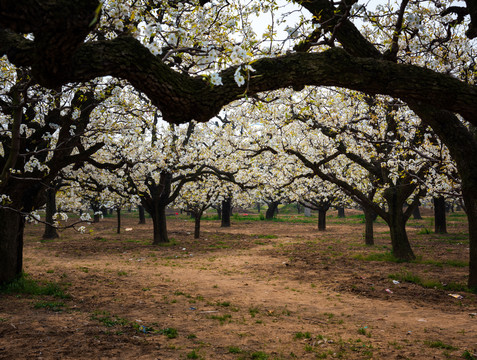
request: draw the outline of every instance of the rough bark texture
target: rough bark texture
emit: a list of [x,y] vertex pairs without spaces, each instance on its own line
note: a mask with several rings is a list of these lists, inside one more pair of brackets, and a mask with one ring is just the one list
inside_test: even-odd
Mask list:
[[[193,120],[204,122],[217,115],[223,106],[244,95],[243,88],[237,86],[234,80],[236,65],[220,72],[224,85],[213,87],[200,76],[190,76],[175,71],[149,52],[140,42],[131,37],[123,36],[116,39],[76,44],[75,51],[48,43],[49,59],[44,59],[41,52],[45,46],[5,30],[0,30],[0,55],[8,54],[9,60],[19,66],[32,66],[40,84],[50,88],[55,88],[65,83],[87,81],[97,77],[109,75],[126,79],[135,87],[146,94],[161,111],[164,120],[174,123],[181,123]],[[334,48],[320,53],[296,53],[274,58],[263,58],[254,62],[253,66],[256,71],[247,84],[247,97],[260,92],[292,86],[298,88],[307,85],[344,87],[372,94],[385,94],[407,101],[420,102],[459,113],[467,119],[477,125],[474,115],[477,111],[477,88],[447,75],[416,66],[396,63],[376,58],[363,58],[353,57],[343,49]],[[56,36],[50,36],[53,43],[59,42]],[[67,38],[62,41],[73,41]]]
[[221,210],[222,208],[221,215],[221,227],[230,227],[231,225],[230,219],[231,215],[231,200],[232,199],[228,198],[222,201]]
[[117,215],[117,234],[120,234],[121,230],[121,210],[119,207],[116,211]]
[[326,217],[327,209],[321,208],[319,208],[318,211],[318,230],[321,231],[325,231],[326,229]]
[[146,224],[145,211],[143,206],[142,205],[138,205],[139,222],[139,224]]
[[420,211],[420,210],[419,206],[416,206],[413,212],[413,218],[417,220],[421,220],[422,218]]
[[365,207],[363,211],[364,211],[365,219],[365,232],[364,236],[365,240],[365,244],[370,246],[374,245],[374,222],[376,218],[376,214],[375,213],[372,209]]
[[167,231],[167,227],[166,216],[165,206],[160,206],[159,204],[156,208],[154,213],[150,213],[153,223],[153,244],[156,245],[169,242]]
[[53,216],[57,212],[56,201],[56,188],[49,188],[46,192],[46,203],[45,222],[46,222],[45,226],[45,230],[42,236],[44,240],[45,239],[53,239],[59,237],[56,227],[52,225],[54,221]]
[[393,255],[398,259],[404,261],[414,260],[415,256],[410,245],[405,226],[408,218],[403,212],[403,207],[406,197],[402,196],[400,189],[397,187],[385,189],[384,195],[388,208],[388,215],[385,219],[389,227],[390,231]]
[[22,262],[23,240],[24,219],[22,215],[18,212],[3,208],[0,207],[0,284],[7,283],[20,276],[22,272]]
[[202,211],[198,211],[195,213],[194,224],[194,237],[195,239],[199,239],[200,237],[200,232],[201,218],[203,213]]
[[343,207],[338,207],[337,209],[338,215],[337,213],[338,218],[343,218],[347,217],[345,215],[345,208]]
[[466,189],[463,189],[463,194],[469,225],[470,250],[469,273],[468,286],[472,289],[477,290],[477,248],[476,244],[477,226],[477,198],[469,194]]
[[266,213],[265,218],[268,220],[272,220],[275,216],[278,211],[278,207],[279,203],[278,201],[273,201],[268,204],[268,208],[266,211]]
[[434,207],[435,232],[436,233],[444,234],[447,233],[446,222],[446,209],[445,198],[441,196],[442,197],[436,197],[433,199]]

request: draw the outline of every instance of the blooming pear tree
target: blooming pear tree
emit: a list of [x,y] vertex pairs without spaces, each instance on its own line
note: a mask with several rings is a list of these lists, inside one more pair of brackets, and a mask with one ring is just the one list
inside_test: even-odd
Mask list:
[[[338,86],[373,94],[389,95],[404,102],[437,134],[448,148],[462,178],[463,194],[469,221],[470,251],[470,287],[477,287],[477,168],[477,143],[466,123],[477,124],[477,92],[474,82],[474,59],[477,13],[474,0],[467,0],[457,6],[449,0],[436,2],[407,0],[372,9],[369,5],[339,1],[293,1],[307,11],[298,22],[290,25],[288,42],[295,48],[282,48],[287,54],[278,57],[274,51],[263,52],[270,47],[256,47],[247,13],[274,10],[275,2],[252,2],[249,11],[236,2],[193,1],[150,4],[145,2],[106,2],[104,6],[98,0],[90,0],[81,3],[53,1],[47,3],[28,0],[3,0],[0,12],[0,55],[8,55],[9,61],[20,67],[31,67],[34,78],[42,87],[55,88],[73,82],[89,81],[99,76],[112,76],[127,80],[146,95],[159,108],[163,119],[170,122],[207,121],[219,113],[223,106],[240,97],[254,96],[260,92],[288,87],[299,89],[306,85]],[[208,38],[210,34],[223,34],[224,46],[214,40],[210,51],[199,51],[193,42],[182,42],[193,27],[187,25],[186,16],[194,24],[205,24],[198,32]],[[198,71],[199,58],[208,58],[211,65],[202,72]],[[248,54],[248,59],[237,49],[240,60],[233,61],[232,54],[237,44]],[[235,31],[225,31],[233,18],[237,14]],[[268,45],[275,32],[272,27],[266,37]],[[142,25],[153,25],[148,32],[140,30]],[[149,41],[143,36],[149,33],[158,35]],[[156,55],[153,44],[156,40],[160,49]],[[224,54],[216,56],[210,52],[215,49]],[[202,50],[211,44],[198,43]]]

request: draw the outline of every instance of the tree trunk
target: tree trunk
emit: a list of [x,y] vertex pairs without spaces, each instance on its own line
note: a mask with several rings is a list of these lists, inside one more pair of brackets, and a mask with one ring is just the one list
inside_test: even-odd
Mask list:
[[56,227],[52,225],[54,221],[53,216],[57,212],[56,203],[56,188],[51,187],[46,190],[46,210],[45,229],[42,238],[45,239],[54,239],[59,237]]
[[337,213],[338,218],[345,218],[345,211],[344,207],[338,207],[337,209],[338,213],[338,215]]
[[153,222],[153,244],[156,245],[169,242],[167,231],[166,215],[165,210],[165,206],[158,205],[153,213],[150,214],[152,218]]
[[202,215],[202,211],[197,211],[195,214],[195,220],[194,235],[194,239],[199,239],[200,235],[200,225]]
[[268,209],[267,209],[265,218],[268,220],[270,220],[274,217],[278,210],[279,201],[272,201],[269,205]]
[[138,205],[139,220],[139,224],[146,224],[145,213],[144,207],[142,205]]
[[299,214],[303,212],[304,211],[304,207],[298,202],[296,204],[297,213]]
[[441,197],[434,197],[433,201],[434,205],[435,228],[435,233],[438,233],[443,234],[447,233],[446,224],[446,215],[445,200],[443,196],[439,196]]
[[24,219],[21,214],[11,210],[2,208],[0,206],[0,285],[12,281],[21,275],[22,271],[22,262]]
[[304,207],[304,213],[305,217],[311,217],[311,209],[307,207]]
[[466,191],[464,186],[462,191],[468,219],[469,233],[469,270],[468,287],[473,290],[477,292],[477,196],[471,196],[474,195],[470,191]]
[[399,193],[397,187],[385,189],[384,199],[385,197],[388,207],[388,215],[386,221],[390,229],[393,256],[400,260],[405,261],[415,260],[415,256],[410,245],[405,226],[407,220],[403,212],[403,208],[404,202],[401,195]]
[[121,208],[117,208],[116,210],[117,214],[117,234],[120,234],[121,222]]
[[365,244],[370,246],[374,245],[374,222],[376,218],[376,215],[374,211],[370,209],[364,208],[365,222]]
[[224,200],[223,199],[221,209],[222,207],[221,222],[221,227],[230,227],[231,225],[230,219],[231,215],[231,200],[232,199],[228,198]]
[[416,220],[421,220],[422,218],[420,211],[420,210],[419,206],[416,206],[413,211],[413,218]]
[[327,210],[321,208],[319,209],[318,210],[318,230],[321,231],[325,231],[326,229],[326,216]]

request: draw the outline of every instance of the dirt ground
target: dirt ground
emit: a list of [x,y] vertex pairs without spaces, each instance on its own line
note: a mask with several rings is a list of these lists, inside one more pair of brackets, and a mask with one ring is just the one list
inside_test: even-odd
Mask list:
[[[233,221],[231,228],[221,228],[219,221],[203,221],[201,239],[193,240],[193,221],[171,217],[168,223],[171,245],[151,246],[152,222],[139,226],[136,218],[124,218],[121,234],[116,234],[114,217],[89,226],[90,233],[81,235],[69,230],[62,232],[59,240],[41,242],[42,226],[27,226],[24,253],[24,271],[37,281],[59,283],[69,296],[65,298],[35,295],[2,294],[0,298],[0,359],[336,359],[470,359],[477,356],[477,296],[467,292],[424,287],[411,282],[412,277],[427,281],[436,280],[439,285],[466,284],[468,243],[464,216],[449,218],[449,235],[425,234],[432,224],[430,219],[410,221],[408,231],[418,261],[409,264],[384,261],[390,248],[389,232],[384,224],[375,224],[376,246],[365,247],[362,237],[364,226],[359,218],[350,216],[341,220],[331,213],[326,232],[319,232],[314,223],[247,221]],[[448,294],[464,297],[459,299]]]

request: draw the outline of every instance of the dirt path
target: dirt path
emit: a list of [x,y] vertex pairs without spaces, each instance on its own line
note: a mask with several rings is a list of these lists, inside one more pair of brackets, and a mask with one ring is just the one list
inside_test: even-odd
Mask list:
[[[397,296],[407,288],[392,284],[389,279],[383,280],[391,289],[392,295],[378,288],[383,295],[375,298],[338,290],[344,278],[351,282],[354,278],[344,271],[339,277],[324,267],[304,268],[302,263],[283,254],[283,248],[316,239],[316,231],[309,224],[240,224],[228,230],[220,229],[216,223],[204,223],[205,232],[200,243],[193,241],[187,231],[190,223],[171,222],[170,229],[176,245],[157,249],[141,241],[140,227],[116,237],[107,226],[82,239],[48,242],[28,241],[25,248],[25,269],[34,277],[67,283],[72,299],[61,300],[3,295],[0,304],[0,358],[89,359],[113,358],[166,359],[293,359],[339,358],[348,359],[462,359],[463,352],[467,350],[471,353],[477,349],[477,318],[470,315],[476,311],[475,297],[469,294],[461,307],[452,297],[444,298],[447,303],[415,301]],[[337,226],[329,231],[337,238],[351,229]],[[51,306],[38,306],[42,303],[62,302],[60,311],[53,311]]]

